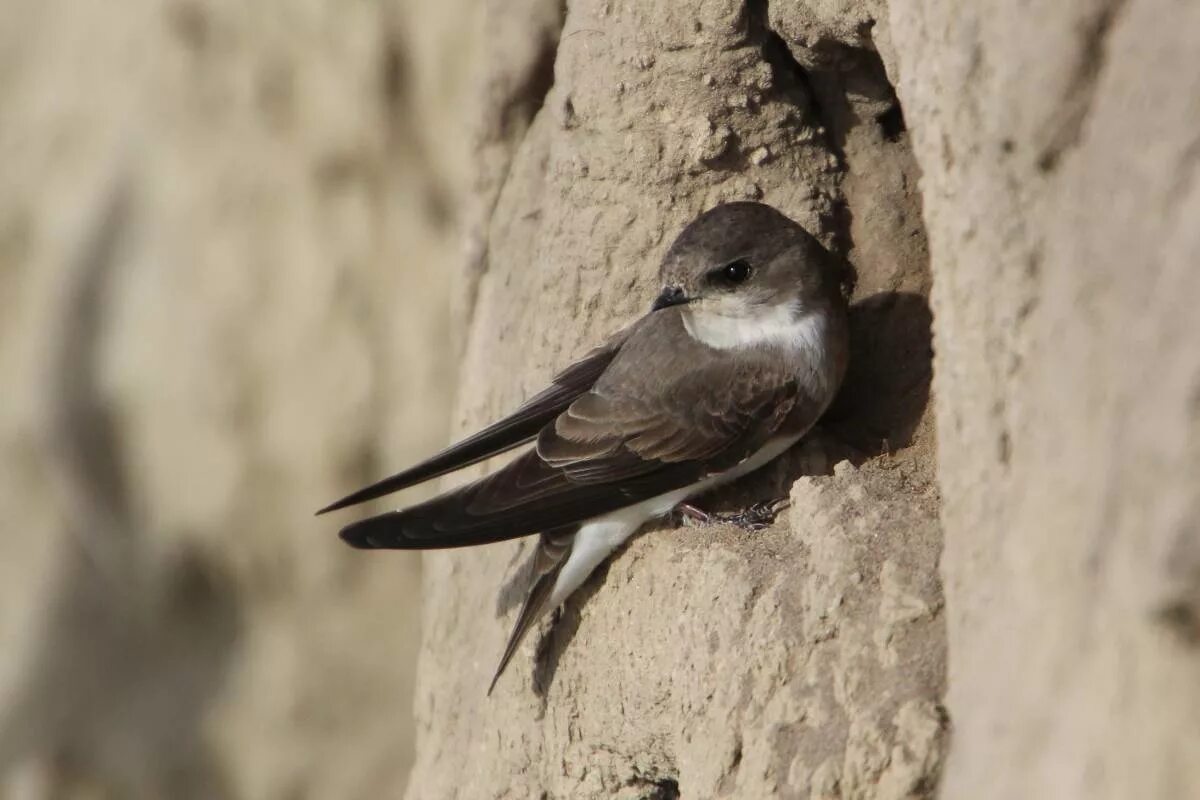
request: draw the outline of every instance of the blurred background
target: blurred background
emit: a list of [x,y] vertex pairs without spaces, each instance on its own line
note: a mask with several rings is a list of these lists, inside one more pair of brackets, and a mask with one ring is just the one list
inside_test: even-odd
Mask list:
[[352,2],[325,0],[133,0],[118,4],[56,0],[6,0],[0,14],[0,499],[0,798],[375,797],[400,793],[412,760],[411,692],[418,638],[419,561],[404,554],[361,556],[335,539],[340,519],[312,517],[320,505],[445,443],[460,345],[451,337],[469,172],[472,65],[479,41],[473,0]]

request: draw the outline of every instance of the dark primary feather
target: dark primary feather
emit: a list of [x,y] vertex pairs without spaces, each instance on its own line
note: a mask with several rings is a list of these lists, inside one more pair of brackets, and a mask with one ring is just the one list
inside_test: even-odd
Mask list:
[[677,311],[668,308],[641,319],[595,385],[540,431],[536,447],[493,474],[416,506],[363,520],[343,529],[341,537],[354,546],[369,548],[422,549],[468,546],[504,540],[577,523],[688,485],[734,466],[766,444],[792,412],[804,412],[811,404],[794,381],[795,366],[771,349],[735,356],[709,350],[686,334]]
[[609,483],[573,483],[563,470],[549,466],[531,450],[495,474],[416,506],[371,517],[345,526],[340,535],[347,543],[360,548],[406,549],[434,549],[472,546],[506,540],[573,523],[603,514],[699,480],[698,464],[684,464],[617,485]]
[[581,394],[589,389],[615,356],[627,332],[622,330],[603,346],[595,349],[553,378],[551,385],[518,408],[514,413],[410,468],[357,491],[319,510],[318,515],[374,499],[466,467],[523,444],[534,438],[543,426],[566,408]]

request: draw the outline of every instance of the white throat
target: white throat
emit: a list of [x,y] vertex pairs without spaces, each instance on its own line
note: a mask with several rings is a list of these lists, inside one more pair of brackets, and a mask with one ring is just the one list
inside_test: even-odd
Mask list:
[[797,302],[787,302],[757,309],[753,315],[728,315],[691,308],[681,316],[685,327],[693,338],[715,349],[724,350],[770,346],[780,347],[795,356],[810,388],[822,394],[828,391],[833,380],[831,358],[827,345],[828,321],[824,311],[802,309]]
[[794,346],[801,344],[800,339],[818,343],[824,331],[825,320],[823,314],[804,311],[795,301],[754,308],[753,314],[727,314],[700,308],[690,309],[682,316],[685,327],[692,337],[711,347],[722,350],[751,347],[763,345]]

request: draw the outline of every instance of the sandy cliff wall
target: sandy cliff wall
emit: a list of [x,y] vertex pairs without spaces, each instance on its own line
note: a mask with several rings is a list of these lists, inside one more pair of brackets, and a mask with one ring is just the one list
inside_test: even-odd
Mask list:
[[[848,254],[858,270],[855,371],[824,435],[785,465],[743,483],[741,499],[790,485],[795,503],[788,518],[758,537],[729,530],[654,530],[632,544],[565,611],[558,627],[524,651],[489,702],[481,691],[512,614],[522,555],[519,545],[426,559],[426,635],[416,696],[420,743],[410,796],[927,797],[941,777],[941,797],[1183,797],[1200,791],[1196,687],[1200,333],[1191,308],[1200,296],[1197,278],[1197,11],[1185,4],[1139,0],[1034,4],[729,2],[703,4],[571,2],[544,58],[554,64],[553,81],[527,81],[514,97],[546,92],[517,144],[482,232],[459,428],[485,421],[526,394],[574,352],[643,308],[653,289],[655,261],[683,221],[720,199],[751,196],[774,203]],[[925,292],[932,276],[935,341],[933,404],[926,410]],[[485,60],[485,69],[504,76],[514,67],[502,55]]]
[[1200,298],[1200,137],[1200,6],[1151,0],[1027,4],[1019,13],[1005,3],[895,2],[890,11],[903,100],[923,174],[922,191],[934,273],[935,381],[950,663],[948,704],[956,733],[944,789],[945,797],[1170,798],[1200,795],[1200,653],[1197,649],[1200,554],[1200,327],[1193,307]]
[[[792,492],[792,514],[761,535],[720,527],[652,530],[632,543],[566,607],[558,625],[523,648],[489,700],[483,694],[524,586],[527,542],[426,557],[424,635],[416,701],[420,750],[408,797],[632,797],[905,796],[927,794],[935,784],[947,726],[943,710],[944,652],[933,434],[926,410],[930,369],[927,254],[908,134],[870,24],[780,16],[764,3],[654,4],[572,2],[541,54],[496,52],[483,63],[513,92],[506,107],[528,110],[527,124],[514,126],[493,209],[482,224],[458,421],[460,431],[492,418],[539,387],[555,369],[646,308],[657,289],[657,261],[678,230],[696,213],[722,200],[756,198],[775,204],[855,261],[855,368],[826,433],[800,452],[711,502],[726,505]],[[479,138],[487,143],[506,136],[493,119]],[[539,3],[529,14],[544,19],[558,3]]]

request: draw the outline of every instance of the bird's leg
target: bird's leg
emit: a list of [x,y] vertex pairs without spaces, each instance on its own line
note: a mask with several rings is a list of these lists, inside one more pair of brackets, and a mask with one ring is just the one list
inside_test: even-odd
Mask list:
[[715,520],[712,515],[688,503],[684,502],[679,504],[675,507],[674,512],[678,517],[681,523],[685,520],[691,520],[700,524],[710,524]]
[[790,498],[784,497],[769,501],[757,503],[737,512],[706,512],[688,503],[681,503],[675,507],[675,512],[682,520],[691,520],[702,525],[728,523],[752,531],[762,530],[773,523],[778,514],[790,506]]
[[790,497],[783,497],[768,501],[756,503],[741,511],[726,515],[722,515],[720,519],[731,523],[747,530],[756,531],[764,529],[774,522],[778,514],[790,506]]

